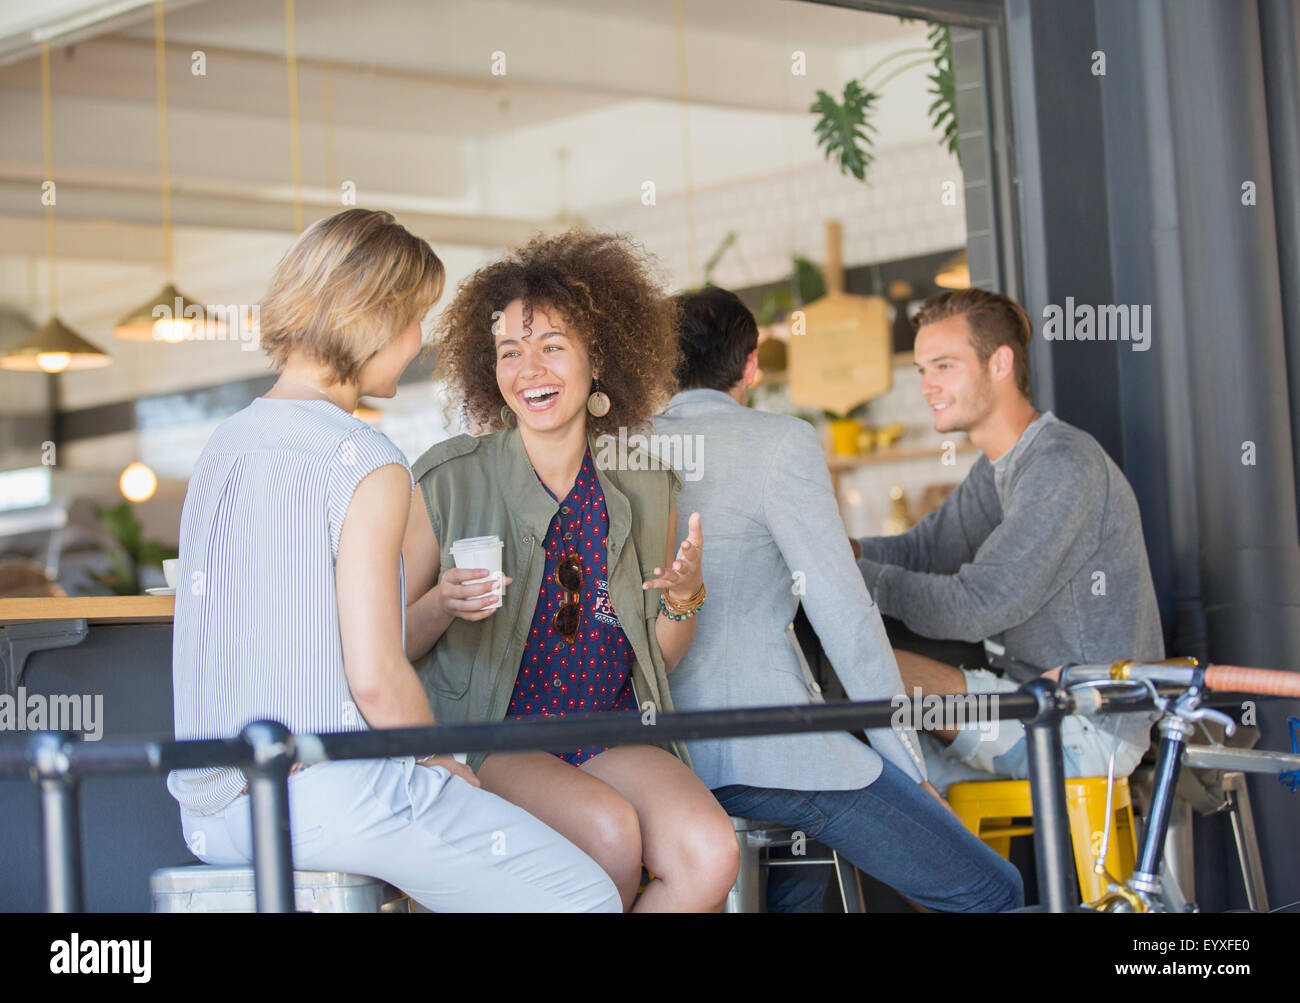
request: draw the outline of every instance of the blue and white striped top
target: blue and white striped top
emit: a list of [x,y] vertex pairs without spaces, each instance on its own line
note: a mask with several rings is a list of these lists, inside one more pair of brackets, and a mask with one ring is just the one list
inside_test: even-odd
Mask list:
[[[182,512],[173,639],[174,724],[177,739],[230,738],[255,719],[277,720],[295,732],[365,730],[367,726],[352,699],[344,670],[335,584],[335,563],[345,515],[356,487],[365,476],[382,465],[399,463],[410,472],[404,456],[388,438],[328,400],[259,398],[218,426],[203,450],[189,484]],[[246,785],[244,773],[234,768],[171,771],[166,785],[184,810],[208,815],[228,805]],[[404,568],[399,558],[400,596],[405,596]]]

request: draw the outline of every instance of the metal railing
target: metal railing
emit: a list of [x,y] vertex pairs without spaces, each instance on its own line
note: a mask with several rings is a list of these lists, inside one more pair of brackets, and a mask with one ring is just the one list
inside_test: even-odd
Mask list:
[[[287,778],[293,764],[476,751],[553,750],[589,745],[662,744],[670,741],[812,732],[854,731],[891,726],[901,712],[921,721],[924,706],[881,700],[876,701],[658,714],[648,720],[635,712],[474,724],[295,735],[279,723],[264,721],[248,724],[237,738],[226,740],[81,740],[72,732],[41,732],[23,744],[0,745],[0,777],[27,774],[38,788],[43,887],[50,912],[81,912],[84,903],[80,838],[78,786],[82,778],[212,767],[238,767],[248,776],[257,910],[290,913],[295,908]],[[1066,808],[1060,721],[1079,710],[1074,696],[1043,677],[999,698],[982,720],[1019,720],[1025,722],[1038,880],[1044,907],[1051,912],[1073,911],[1079,903]],[[1153,711],[1153,700],[1114,699],[1102,693],[1088,699],[1084,714]]]

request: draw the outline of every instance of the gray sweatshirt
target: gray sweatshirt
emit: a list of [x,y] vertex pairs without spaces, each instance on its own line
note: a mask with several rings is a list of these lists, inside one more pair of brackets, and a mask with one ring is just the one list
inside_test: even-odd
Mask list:
[[[981,455],[968,475],[937,510],[902,535],[861,539],[860,571],[879,608],[924,636],[973,642],[991,639],[1004,645],[1008,655],[1047,669],[1068,662],[1105,663],[1124,658],[1156,660],[1164,657],[1163,638],[1136,500],[1125,477],[1092,436],[1047,412],[1030,424],[1012,449],[994,462]],[[1143,746],[1150,718],[1132,714],[1099,719],[1099,726]]]

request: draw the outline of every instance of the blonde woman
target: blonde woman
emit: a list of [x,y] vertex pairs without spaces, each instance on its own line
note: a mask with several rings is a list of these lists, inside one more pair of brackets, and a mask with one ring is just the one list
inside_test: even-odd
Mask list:
[[[440,363],[471,422],[497,430],[481,437],[459,436],[432,447],[414,466],[421,489],[413,500],[403,550],[409,575],[408,656],[421,658],[421,679],[441,721],[494,721],[519,717],[638,711],[647,723],[658,710],[672,710],[667,677],[690,645],[698,616],[708,616],[701,570],[703,536],[698,516],[688,518],[688,533],[678,541],[675,499],[682,480],[644,454],[626,455],[595,438],[644,427],[671,382],[676,353],[673,306],[660,293],[638,251],[622,238],[578,230],[536,241],[467,279],[440,323]],[[617,884],[625,906],[642,911],[720,910],[736,877],[739,855],[732,824],[694,773],[682,746],[659,747],[650,727],[620,746],[470,756],[484,787],[527,809],[592,855]],[[486,569],[455,567],[447,552],[458,539],[499,535],[506,579],[502,606],[478,583]],[[653,877],[637,900],[643,862]]]
[[[230,737],[253,719],[275,719],[297,733],[432,725],[434,719],[415,672],[403,654],[404,578],[400,548],[413,481],[403,455],[384,435],[352,416],[360,396],[393,397],[401,372],[421,348],[420,321],[441,294],[445,269],[433,251],[383,212],[352,209],[318,222],[302,234],[279,264],[261,311],[261,342],[280,375],[273,388],[217,427],[197,463],[183,507],[173,655],[176,736],[181,739]],[[617,892],[588,856],[521,809],[481,789],[472,773],[451,757],[408,757],[314,764],[289,776],[294,865],[302,869],[364,873],[388,881],[433,910],[618,910]],[[242,864],[251,861],[249,801],[245,775],[234,767],[172,772],[167,785],[179,802],[187,845],[207,864]]]

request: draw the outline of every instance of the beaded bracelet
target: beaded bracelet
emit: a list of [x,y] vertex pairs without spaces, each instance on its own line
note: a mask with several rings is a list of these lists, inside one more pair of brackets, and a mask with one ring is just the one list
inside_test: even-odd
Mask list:
[[668,611],[666,603],[661,595],[659,603],[659,610],[670,619],[676,621],[683,621],[697,615],[703,606],[703,602],[688,612],[679,614],[675,614]]

